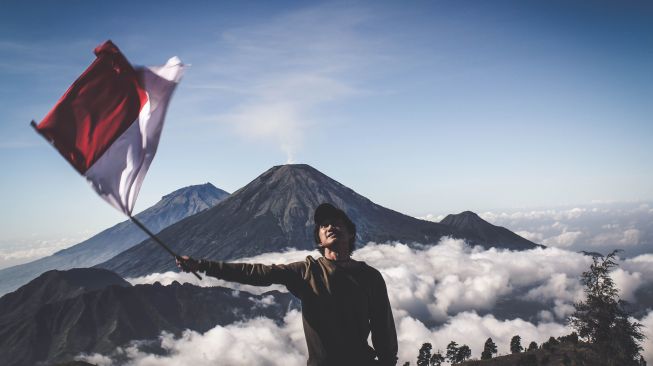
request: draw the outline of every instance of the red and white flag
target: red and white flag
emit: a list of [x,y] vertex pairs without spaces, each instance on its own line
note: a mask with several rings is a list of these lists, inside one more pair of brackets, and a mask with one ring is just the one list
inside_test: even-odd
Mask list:
[[96,192],[111,205],[130,216],[143,180],[156,152],[170,98],[183,73],[183,65],[177,57],[173,57],[163,66],[134,68],[110,40],[94,49],[96,59],[66,92],[56,105],[38,125],[32,123],[38,133],[47,139],[76,170],[86,178]]

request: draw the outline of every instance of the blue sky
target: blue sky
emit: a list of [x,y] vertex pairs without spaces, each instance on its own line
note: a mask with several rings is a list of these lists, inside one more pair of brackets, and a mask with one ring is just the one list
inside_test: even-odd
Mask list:
[[83,1],[35,2],[8,1],[0,14],[0,141],[0,198],[6,209],[0,215],[0,246],[31,240],[60,240],[70,244],[124,219],[120,213],[98,198],[77,173],[27,125],[32,118],[39,122],[78,75],[93,61],[92,48],[107,39],[113,40],[133,64],[159,65],[175,54],[191,65],[172,100],[159,150],[141,190],[136,212],[154,204],[161,196],[183,186],[208,182],[232,193],[272,166],[292,162],[309,164],[381,205],[415,216],[453,212],[562,205],[600,201],[636,201],[653,199],[653,123],[653,21],[653,4],[642,1],[593,1],[269,2],[91,2]]

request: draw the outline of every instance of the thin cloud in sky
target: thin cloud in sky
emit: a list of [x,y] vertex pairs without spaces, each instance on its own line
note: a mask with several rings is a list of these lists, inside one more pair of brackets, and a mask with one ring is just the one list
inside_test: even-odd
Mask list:
[[[97,42],[90,39],[78,39],[65,42],[39,41],[19,42],[11,40],[0,39],[0,51],[3,55],[3,59],[0,62],[0,71],[6,75],[20,75],[25,74],[42,76],[46,76],[50,75],[55,78],[58,77],[55,73],[78,73],[82,71],[77,69],[78,65],[73,65],[70,61],[71,55],[80,60],[88,59],[92,60],[93,56],[92,49]],[[86,55],[80,55],[74,51],[87,48],[90,52]]]
[[360,29],[371,16],[353,6],[345,9],[340,5],[325,5],[317,7],[295,11],[274,18],[265,23],[227,30],[221,34],[218,43],[225,50],[206,73],[215,77],[211,83],[190,84],[189,88],[213,89],[228,93],[237,93],[241,99],[230,111],[214,116],[213,120],[232,125],[236,133],[246,139],[275,143],[286,155],[288,164],[294,162],[304,143],[309,129],[316,124],[326,122],[319,117],[319,110],[328,103],[337,102],[353,96],[366,93],[359,83],[369,64],[379,63],[381,56],[374,51],[374,41],[368,36],[363,37]]

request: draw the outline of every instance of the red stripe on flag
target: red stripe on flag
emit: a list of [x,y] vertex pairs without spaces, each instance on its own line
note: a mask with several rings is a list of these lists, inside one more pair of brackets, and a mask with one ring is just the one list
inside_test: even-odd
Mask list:
[[115,140],[136,121],[143,106],[147,101],[147,94],[139,82],[136,71],[112,42],[108,41],[94,49],[97,58],[73,84],[43,120],[36,127],[37,131],[53,144],[65,159],[69,161],[80,174],[84,174],[102,155]]

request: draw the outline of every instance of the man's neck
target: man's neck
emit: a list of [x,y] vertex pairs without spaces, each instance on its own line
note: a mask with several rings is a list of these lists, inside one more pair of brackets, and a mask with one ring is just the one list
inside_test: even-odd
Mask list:
[[333,251],[329,248],[325,248],[324,255],[324,257],[330,260],[335,261],[345,261],[350,260],[350,256],[348,252],[344,253],[345,252]]

